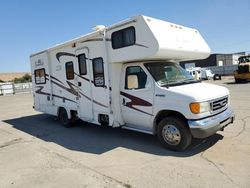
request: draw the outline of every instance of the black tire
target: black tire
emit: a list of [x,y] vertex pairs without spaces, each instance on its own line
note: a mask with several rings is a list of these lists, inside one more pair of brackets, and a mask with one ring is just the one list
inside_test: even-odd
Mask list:
[[235,78],[235,82],[238,83],[243,83],[247,81],[245,79]]
[[63,108],[60,108],[58,116],[58,118],[60,122],[63,126],[68,128],[72,126],[72,122],[71,121],[68,117],[67,111]]
[[236,78],[235,79],[235,83],[240,83],[242,81],[240,79]]
[[[188,130],[188,126],[182,119],[175,117],[174,117],[170,116],[172,117],[167,117],[161,121],[158,125],[157,130],[157,135],[159,140],[163,146],[171,150],[176,151],[182,151],[188,148],[188,147],[191,143],[192,139],[192,136],[189,129]],[[169,132],[167,136],[167,133],[169,131],[171,132]],[[172,138],[172,142],[170,141]]]
[[221,80],[221,75],[215,74],[213,78],[215,80]]

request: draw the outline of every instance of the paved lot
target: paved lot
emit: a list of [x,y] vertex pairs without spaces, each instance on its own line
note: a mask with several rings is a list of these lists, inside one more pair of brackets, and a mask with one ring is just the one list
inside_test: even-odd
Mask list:
[[231,91],[231,104],[235,111],[237,119],[234,124],[229,126],[225,130],[205,140],[194,140],[189,151],[178,153],[169,151],[161,147],[156,138],[152,136],[120,129],[105,128],[88,125],[78,126],[70,129],[64,128],[50,116],[36,112],[32,108],[32,94],[20,94],[13,96],[0,96],[0,188],[11,187],[61,187],[150,187],[246,187],[250,187],[250,83],[242,84],[234,84],[232,79],[225,79],[221,81],[209,81],[217,84],[226,86]]

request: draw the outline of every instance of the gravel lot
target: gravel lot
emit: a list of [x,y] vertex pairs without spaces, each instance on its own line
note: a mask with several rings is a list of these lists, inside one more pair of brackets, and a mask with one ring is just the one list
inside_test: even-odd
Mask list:
[[116,129],[87,125],[83,125],[68,129],[63,127],[51,116],[35,112],[32,108],[32,94],[20,94],[12,96],[0,96],[0,188],[11,187],[54,187],[144,187],[228,187],[250,187],[250,83],[235,84],[233,78],[225,78],[219,81],[207,81],[230,88],[231,96],[231,103],[236,115],[235,123],[228,126],[226,130],[204,140],[194,140],[188,151],[179,153],[165,150],[158,142],[154,136],[144,134],[121,129]]

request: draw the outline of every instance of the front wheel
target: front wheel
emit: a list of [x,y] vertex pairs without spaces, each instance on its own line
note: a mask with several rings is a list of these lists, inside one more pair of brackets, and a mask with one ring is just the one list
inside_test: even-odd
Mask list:
[[192,137],[187,125],[182,119],[175,117],[168,117],[164,119],[159,123],[157,131],[157,135],[160,142],[167,148],[171,150],[178,151],[182,151],[186,149],[191,143]]
[[242,83],[246,81],[246,80],[238,78],[235,78],[235,83]]
[[242,81],[240,79],[236,78],[235,79],[235,83],[240,83]]

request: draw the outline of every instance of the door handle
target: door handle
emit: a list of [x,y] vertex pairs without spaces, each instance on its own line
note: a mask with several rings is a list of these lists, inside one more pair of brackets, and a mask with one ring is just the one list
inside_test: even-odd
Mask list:
[[126,102],[124,98],[123,99],[122,103],[125,107],[126,106]]
[[78,82],[78,87],[81,87],[82,85],[82,83],[80,82]]

